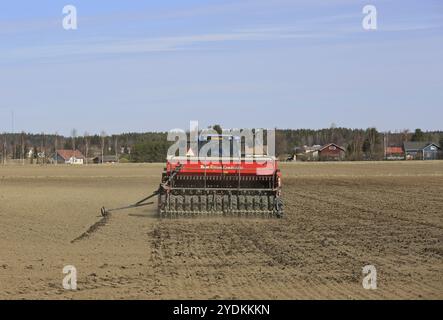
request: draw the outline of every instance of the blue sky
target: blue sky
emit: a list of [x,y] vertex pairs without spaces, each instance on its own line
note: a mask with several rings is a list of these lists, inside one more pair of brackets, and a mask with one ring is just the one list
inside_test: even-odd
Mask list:
[[[332,125],[356,128],[375,126],[382,131],[421,128],[431,130],[443,129],[443,2],[437,1],[280,0],[172,1],[28,1],[16,0],[0,2],[0,132],[11,130],[11,110],[15,116],[15,131],[69,133],[73,127],[80,133],[167,130],[174,128],[187,128],[190,120],[198,120],[202,126],[218,122],[224,127],[324,128]],[[68,4],[76,5],[78,17],[78,29],[67,31],[62,28],[62,7]],[[378,13],[378,30],[365,31],[361,25],[363,17],[362,8],[367,4],[375,5]]]

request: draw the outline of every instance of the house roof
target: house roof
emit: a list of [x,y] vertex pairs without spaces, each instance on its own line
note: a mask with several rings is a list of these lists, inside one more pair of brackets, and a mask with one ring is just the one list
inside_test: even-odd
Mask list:
[[307,152],[305,153],[317,151],[322,147],[320,145],[316,145],[310,146],[305,145],[303,146],[297,146],[293,149],[297,151],[298,150],[302,152]]
[[62,149],[61,150],[57,150],[57,154],[62,158],[65,160],[68,160],[73,157],[80,159],[84,158],[83,154],[78,150],[72,151],[74,150],[70,150]]
[[386,147],[386,153],[391,154],[402,154],[403,152],[403,148],[401,147],[396,146],[392,147]]
[[416,141],[414,142],[404,142],[404,147],[405,151],[412,150],[422,150],[431,145],[433,145],[440,149],[440,146],[434,143],[430,142],[420,142]]
[[339,149],[343,151],[344,151],[346,150],[342,147],[334,143],[330,143],[325,145],[319,149],[320,152],[331,146],[334,146]]

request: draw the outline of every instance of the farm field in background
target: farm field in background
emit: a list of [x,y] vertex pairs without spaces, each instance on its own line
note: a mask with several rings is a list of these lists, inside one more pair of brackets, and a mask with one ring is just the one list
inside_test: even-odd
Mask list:
[[[101,218],[99,211],[101,206],[113,207],[132,203],[158,188],[163,164],[133,164],[76,166],[0,166],[0,299],[43,298],[187,299],[443,299],[443,161],[405,161],[397,162],[282,163],[285,219],[265,219],[254,217],[200,217],[173,219],[157,219],[155,206],[113,213],[106,222],[90,235],[72,243],[78,237]],[[362,267],[369,264],[376,266],[378,275],[378,290],[369,291],[362,288]],[[64,265],[75,265],[78,273],[78,291],[66,291],[62,287]]]

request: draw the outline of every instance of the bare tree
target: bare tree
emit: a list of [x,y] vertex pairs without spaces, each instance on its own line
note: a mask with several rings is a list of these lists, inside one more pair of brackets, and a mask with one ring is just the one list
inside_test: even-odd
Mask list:
[[87,132],[85,132],[84,135],[85,152],[85,161],[86,165],[88,165],[88,161],[89,145],[89,133]]
[[58,163],[58,150],[57,152],[58,146],[58,134],[56,131],[55,136],[54,142],[55,158],[55,165],[59,164]]
[[37,164],[42,164],[42,154],[44,149],[43,148],[43,140],[44,134],[42,131],[40,134],[40,147],[38,152],[37,153]]
[[21,141],[21,157],[22,165],[26,164],[25,163],[25,134],[22,130],[20,139]]
[[101,144],[100,142],[101,146],[101,163],[103,164],[104,151],[105,145],[106,133],[105,131],[101,131],[100,135],[101,139],[100,138]]
[[118,151],[118,137],[119,136],[115,135],[115,151],[116,161],[119,162]]
[[46,164],[47,160],[47,151],[46,140],[46,136],[43,131],[41,134],[42,136],[41,148],[42,156],[42,163],[45,164]]
[[376,156],[376,147],[379,142],[379,134],[375,127],[371,127],[373,128],[368,128],[366,131],[366,144],[365,151],[368,152],[369,150],[369,156],[371,160],[375,160]]
[[2,151],[2,162],[4,166],[6,164],[7,150],[7,143],[6,134],[3,134],[3,142],[2,146],[3,144]]
[[12,133],[11,144],[11,157],[12,159],[16,159],[16,138],[14,133]]
[[74,130],[73,128],[71,132],[72,144],[72,149],[74,153],[76,149],[76,141],[77,131],[74,127]]
[[402,141],[406,142],[409,141],[410,141],[410,134],[409,129],[404,129],[404,131],[403,129],[401,133]]
[[76,143],[77,131],[74,127],[74,129],[72,129],[71,134],[72,142],[73,160],[75,163],[76,159],[75,155],[76,147]]
[[351,160],[362,160],[362,149],[364,140],[363,136],[360,132],[356,132],[354,135],[352,142],[349,144],[348,149],[348,159]]
[[337,125],[334,123],[332,123],[330,127],[329,134],[330,132],[329,141],[333,143],[338,143],[336,137]]

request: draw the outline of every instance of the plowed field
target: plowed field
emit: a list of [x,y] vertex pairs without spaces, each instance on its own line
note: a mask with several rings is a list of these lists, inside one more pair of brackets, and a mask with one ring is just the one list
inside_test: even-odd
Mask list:
[[[173,219],[157,219],[154,206],[112,214],[89,234],[81,235],[101,219],[99,212],[101,206],[120,206],[137,200],[157,188],[163,166],[158,164],[68,167],[64,166],[0,166],[0,298],[5,299],[98,299],[102,298],[121,299],[338,299],[443,299],[443,161],[437,162],[297,163],[283,164],[285,219],[266,219],[254,217],[200,217]],[[73,291],[64,290],[62,284],[64,265],[74,265],[77,269],[78,289]],[[365,290],[362,285],[362,267],[373,264],[377,270],[377,290]]]

